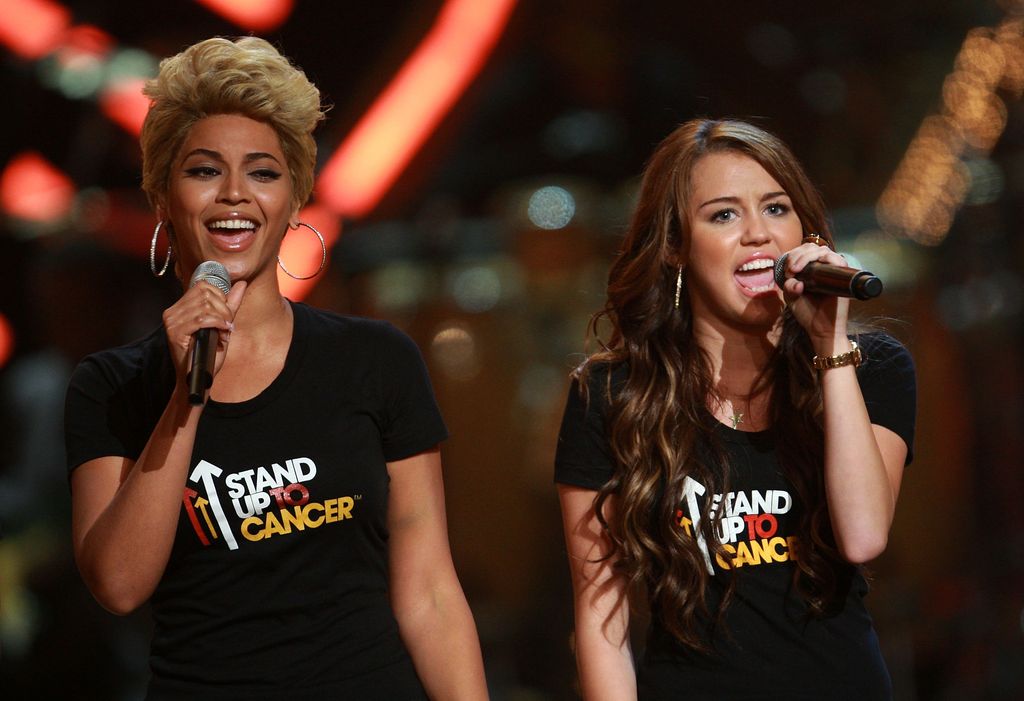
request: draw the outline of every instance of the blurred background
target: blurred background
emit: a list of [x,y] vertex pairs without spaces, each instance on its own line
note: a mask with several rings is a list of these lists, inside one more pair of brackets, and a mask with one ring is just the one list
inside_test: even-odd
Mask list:
[[[158,4],[99,0],[1,0],[0,7],[0,264],[0,694],[6,699],[137,699],[145,685],[148,613],[117,619],[97,606],[81,584],[69,551],[69,503],[62,435],[63,393],[70,371],[84,354],[137,338],[152,329],[178,292],[172,282],[151,278],[146,257],[155,220],[141,192],[137,132],[147,105],[137,90],[159,60],[206,36],[252,34],[267,37],[304,69],[333,107],[318,134],[320,161],[315,198],[302,217],[320,227],[330,242],[329,267],[311,283],[286,287],[288,296],[340,312],[388,319],[409,333],[423,349],[452,438],[443,446],[451,539],[457,566],[478,622],[493,696],[497,701],[572,700],[571,599],[552,474],[554,445],[571,369],[583,357],[586,322],[602,303],[606,270],[627,222],[644,160],[674,125],[695,116],[748,117],[790,143],[829,203],[840,249],[885,280],[885,295],[856,308],[864,319],[879,319],[912,349],[920,380],[916,459],[907,471],[889,549],[875,564],[870,602],[899,699],[1024,699],[1024,355],[1021,215],[1024,197],[1024,4],[1019,0],[685,3],[667,0],[415,0],[369,3],[286,0],[166,0]],[[302,230],[288,236],[283,256],[292,271],[315,270],[320,246]]]

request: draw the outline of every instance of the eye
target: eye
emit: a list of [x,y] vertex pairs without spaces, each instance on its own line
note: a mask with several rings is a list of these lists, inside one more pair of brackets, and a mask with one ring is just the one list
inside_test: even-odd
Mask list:
[[736,212],[731,209],[724,209],[715,212],[711,215],[710,220],[711,222],[720,223],[726,223],[736,219]]
[[773,216],[781,216],[786,214],[791,211],[789,206],[781,202],[769,203],[765,209],[766,213]]
[[260,181],[267,182],[275,181],[281,177],[281,173],[273,169],[267,168],[260,168],[251,172],[252,177]]
[[201,179],[208,179],[214,177],[219,174],[219,171],[214,167],[206,165],[194,166],[185,170],[186,175]]

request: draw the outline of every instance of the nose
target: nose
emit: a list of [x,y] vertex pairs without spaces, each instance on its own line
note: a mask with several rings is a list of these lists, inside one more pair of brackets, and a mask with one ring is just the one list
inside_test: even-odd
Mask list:
[[250,195],[246,179],[243,173],[236,171],[228,171],[225,175],[221,182],[221,186],[218,196],[218,200],[229,204],[234,204],[249,201]]
[[747,225],[744,229],[742,243],[750,245],[758,245],[766,243],[771,239],[770,226],[764,215],[759,215],[747,218]]

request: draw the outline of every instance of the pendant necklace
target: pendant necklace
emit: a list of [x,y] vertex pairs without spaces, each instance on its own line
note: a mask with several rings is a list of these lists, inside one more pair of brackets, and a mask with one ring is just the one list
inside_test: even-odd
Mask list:
[[739,424],[742,423],[744,414],[742,413],[736,413],[731,415],[730,419],[734,430],[737,429]]

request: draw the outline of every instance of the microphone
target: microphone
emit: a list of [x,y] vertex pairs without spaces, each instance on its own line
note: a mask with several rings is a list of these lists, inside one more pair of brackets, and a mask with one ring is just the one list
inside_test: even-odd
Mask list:
[[[212,385],[213,378],[212,369],[214,365],[219,333],[216,328],[201,328],[194,333],[189,373],[187,377],[189,401],[192,405],[204,405],[206,392]],[[231,286],[229,272],[220,262],[210,260],[199,264],[192,275],[189,288],[202,281],[210,283],[227,295]]]
[[[822,295],[848,297],[865,300],[877,297],[883,290],[882,281],[870,272],[847,267],[828,264],[816,261],[807,264],[803,270],[792,276],[804,283],[806,292]],[[787,278],[786,263],[789,254],[785,253],[777,261],[774,268],[774,280],[781,289]]]

